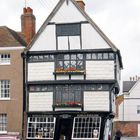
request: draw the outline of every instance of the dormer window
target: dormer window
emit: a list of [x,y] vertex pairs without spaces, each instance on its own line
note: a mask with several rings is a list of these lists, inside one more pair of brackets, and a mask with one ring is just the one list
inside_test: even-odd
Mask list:
[[57,41],[58,47],[57,45],[58,50],[65,50],[76,49],[80,49],[81,47],[80,39],[81,31],[81,25],[78,23],[74,24],[60,24],[56,25],[56,31]]
[[10,54],[0,54],[0,65],[9,65],[10,63]]

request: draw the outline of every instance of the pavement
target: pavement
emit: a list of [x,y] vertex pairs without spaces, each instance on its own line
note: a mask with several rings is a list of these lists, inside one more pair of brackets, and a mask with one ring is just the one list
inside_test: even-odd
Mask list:
[[140,140],[140,137],[122,137],[121,140]]

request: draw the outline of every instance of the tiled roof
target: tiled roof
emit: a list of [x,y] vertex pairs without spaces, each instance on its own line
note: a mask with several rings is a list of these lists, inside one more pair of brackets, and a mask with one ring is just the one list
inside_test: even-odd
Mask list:
[[18,46],[16,47],[21,46],[26,46],[26,44],[22,35],[21,34],[21,33],[16,32],[9,28],[5,26],[0,26],[0,47],[13,47],[11,46],[15,47]]
[[136,81],[124,81],[123,84],[123,92],[127,92],[135,85]]

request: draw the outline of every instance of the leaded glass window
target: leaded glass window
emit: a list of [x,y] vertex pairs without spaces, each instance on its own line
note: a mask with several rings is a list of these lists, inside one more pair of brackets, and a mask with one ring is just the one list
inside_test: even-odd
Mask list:
[[41,116],[36,116],[28,117],[27,135],[27,138],[36,139],[46,139],[51,140],[49,139],[54,139],[55,125],[56,118],[55,118],[51,116],[39,115]]
[[82,100],[81,102],[82,96],[81,98],[82,94],[82,91],[81,86],[77,85],[67,85],[61,86],[63,85],[57,85],[56,88],[55,99],[56,97],[55,102],[56,105],[61,105],[63,104],[67,106],[74,105],[72,106],[80,105],[82,104]]
[[83,54],[63,54],[65,55],[60,54],[58,56],[57,54],[56,69],[57,70],[64,70],[73,71],[80,70],[84,70],[84,63]]
[[80,35],[81,31],[81,28],[80,24],[59,24],[61,25],[56,25],[56,32],[57,36],[75,36]]
[[82,140],[89,139],[99,139],[100,134],[101,122],[101,118],[97,116],[98,117],[75,117],[74,120],[73,126],[72,139],[84,139]]

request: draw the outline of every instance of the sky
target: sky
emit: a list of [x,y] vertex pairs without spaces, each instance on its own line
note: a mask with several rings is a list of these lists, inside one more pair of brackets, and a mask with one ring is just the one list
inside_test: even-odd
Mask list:
[[[140,0],[82,0],[85,2],[86,6],[86,12],[100,28],[116,46],[121,52],[123,64],[122,77],[122,81],[131,79],[129,78],[131,77],[140,76]],[[21,29],[21,24],[20,17],[22,13],[25,6],[25,0],[4,0],[5,1],[0,0],[1,1],[0,8],[0,26],[7,26],[12,29],[18,31],[22,30]],[[26,0],[27,1],[26,5],[32,8],[34,13],[36,17],[37,30],[38,30],[52,10],[56,4],[57,4],[58,0]]]

